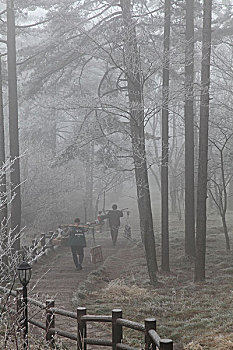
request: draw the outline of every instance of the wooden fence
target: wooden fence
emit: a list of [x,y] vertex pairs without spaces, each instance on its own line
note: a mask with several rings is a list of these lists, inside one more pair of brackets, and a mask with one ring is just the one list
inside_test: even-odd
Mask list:
[[[113,309],[112,314],[107,316],[101,315],[87,315],[85,307],[78,307],[77,312],[73,312],[56,308],[54,300],[46,300],[46,304],[28,297],[29,308],[31,304],[46,312],[44,322],[39,321],[30,317],[30,311],[29,314],[29,323],[45,331],[45,338],[53,347],[56,335],[75,341],[77,345],[77,350],[88,350],[87,344],[110,347],[114,350],[120,349],[123,350],[140,350],[140,349],[134,348],[124,343],[123,332],[123,328],[129,328],[142,333],[145,350],[153,349],[154,350],[158,349],[163,350],[173,350],[173,342],[169,339],[161,339],[156,331],[156,320],[153,318],[149,318],[145,319],[144,324],[142,324],[125,319],[122,316],[122,310],[118,309]],[[87,324],[92,322],[100,322],[111,323],[112,332],[108,339],[89,338],[87,332]],[[56,315],[64,316],[76,320],[77,326],[77,333],[75,334],[56,328],[55,323],[55,319]],[[15,291],[0,286],[0,293],[6,293],[8,297],[10,296],[14,296],[16,301],[16,305],[15,309],[11,310],[17,316],[22,317],[23,306],[22,297],[22,288],[19,288]]]
[[30,264],[32,264],[37,261],[40,257],[49,251],[54,250],[55,246],[53,242],[55,237],[56,237],[56,233],[52,231],[50,231],[46,233],[41,233],[39,237],[32,239],[31,244],[27,245],[23,245],[19,251],[19,255],[23,257],[27,256],[27,260],[30,260]]
[[[122,318],[122,310],[118,309],[113,309],[112,314],[107,316],[99,315],[87,315],[87,310],[83,307],[78,307],[76,313],[62,309],[56,308],[54,300],[48,300],[44,303],[29,297],[28,304],[37,307],[41,311],[45,311],[45,318],[44,323],[38,320],[30,317],[30,309],[29,312],[29,323],[45,331],[45,338],[52,346],[55,341],[55,335],[69,339],[76,342],[78,350],[88,350],[88,345],[93,345],[110,347],[114,350],[120,349],[125,350],[140,350],[123,343],[123,328],[129,328],[141,332],[144,340],[144,350],[154,350],[158,349],[165,350],[173,350],[173,342],[169,339],[161,339],[156,331],[156,320],[152,318],[145,319],[144,324],[142,324]],[[28,247],[23,247],[21,253],[24,254],[30,251],[31,258],[31,262],[36,262],[38,258],[47,252],[56,248],[56,232],[50,231],[47,233],[41,233],[40,237],[32,240],[32,244]],[[108,339],[88,338],[87,331],[87,324],[92,322],[111,323],[112,332]],[[7,299],[11,296],[15,297],[16,303],[15,309],[10,309],[18,319],[21,319],[24,308],[22,298],[22,288],[18,288],[16,291],[0,286],[0,293],[6,293]],[[77,325],[77,330],[76,335],[67,331],[55,327],[55,321],[56,315],[67,317],[75,320]],[[94,239],[94,232],[92,232]]]
[[[65,236],[58,238],[60,239],[57,238],[58,234],[56,231],[50,231],[46,233],[41,233],[39,237],[32,239],[31,244],[28,246],[23,246],[19,253],[23,256],[26,255],[31,257],[30,265],[31,263],[37,262],[38,258],[39,258],[46,253],[50,251],[54,251],[58,246],[63,245],[67,245],[67,237]],[[88,228],[88,233],[92,235],[93,242],[95,242],[95,228],[93,225],[89,225]]]

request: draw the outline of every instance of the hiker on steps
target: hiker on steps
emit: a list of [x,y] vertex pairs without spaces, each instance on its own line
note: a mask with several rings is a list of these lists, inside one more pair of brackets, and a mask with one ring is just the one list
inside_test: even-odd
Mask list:
[[121,210],[117,210],[117,205],[115,204],[112,205],[112,210],[109,210],[107,214],[102,218],[106,219],[106,217],[109,221],[109,223],[111,234],[112,240],[114,247],[116,244],[118,235],[118,231],[120,226],[120,217],[123,217],[123,211]]
[[69,226],[68,233],[69,237],[68,240],[68,244],[70,245],[73,258],[73,260],[75,264],[77,270],[81,270],[82,268],[82,264],[84,257],[84,249],[86,246],[85,231],[86,233],[87,229],[88,228],[80,226],[80,220],[81,219],[77,218],[74,220],[74,224]]

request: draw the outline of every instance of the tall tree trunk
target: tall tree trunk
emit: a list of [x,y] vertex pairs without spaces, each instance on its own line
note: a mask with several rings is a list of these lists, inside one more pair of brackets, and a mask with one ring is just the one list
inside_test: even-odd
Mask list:
[[92,141],[90,145],[89,143],[88,150],[88,157],[86,165],[86,196],[85,200],[87,213],[86,217],[87,221],[92,221],[94,218],[93,199],[93,177],[94,157],[94,141]]
[[103,194],[103,203],[102,210],[104,214],[105,212],[106,207],[105,209],[106,203],[106,191],[104,191]]
[[95,209],[94,218],[96,219],[98,215],[99,207],[100,198],[101,196],[101,191],[97,196],[95,203]]
[[7,43],[8,75],[9,113],[9,128],[10,150],[10,155],[12,160],[14,160],[13,170],[11,173],[11,185],[12,199],[14,195],[15,196],[12,202],[11,207],[11,228],[14,232],[12,234],[15,240],[14,247],[15,250],[19,250],[20,246],[20,239],[19,234],[21,226],[21,205],[20,182],[20,171],[19,148],[19,139],[18,116],[17,84],[16,65],[16,54],[15,31],[15,24],[14,5],[13,0],[7,0]]
[[[0,57],[0,167],[1,165],[2,167],[5,162],[5,141],[4,122],[3,101],[3,97],[2,78],[2,70],[1,55]],[[4,171],[1,179],[0,188],[1,194],[1,199],[4,203],[0,211],[0,226],[4,225],[6,224],[7,216],[7,200],[6,179],[6,175]]]
[[194,108],[193,104],[194,96],[193,92],[194,76],[194,0],[186,0],[186,31],[185,35],[186,39],[185,58],[185,134],[185,254],[188,256],[195,256],[195,209],[194,186]]
[[173,174],[172,173],[169,180],[170,184],[170,192],[171,208],[171,213],[173,213],[173,214],[177,212],[177,185],[178,187],[176,176]]
[[220,150],[221,168],[222,192],[223,190],[222,201],[222,209],[220,213],[221,214],[224,232],[226,243],[226,250],[229,251],[230,249],[230,241],[229,237],[227,224],[226,217],[227,207],[228,203],[227,190],[227,186],[225,178],[224,159],[224,148]]
[[131,10],[130,8],[131,4],[130,0],[121,0],[120,2],[122,10],[124,29],[124,47],[126,72],[130,110],[130,122],[133,157],[134,161],[137,193],[141,233],[145,248],[148,272],[151,283],[155,285],[157,282],[156,272],[158,269],[156,257],[154,232],[153,225],[149,185],[145,146],[144,123],[143,92],[140,68],[140,60],[137,43],[135,24],[132,19]]
[[226,219],[226,214],[225,212],[221,215],[222,221],[224,232],[225,239],[226,245],[226,250],[229,251],[230,251],[230,241],[229,237],[227,224]]
[[[0,182],[1,199],[2,203],[0,210],[0,227],[1,241],[2,245],[1,247],[5,255],[3,255],[3,261],[6,265],[8,264],[7,247],[8,236],[7,235],[7,194],[6,177],[6,173],[4,168]],[[5,143],[4,122],[3,99],[3,93],[2,72],[2,68],[1,55],[0,58],[0,167],[4,167],[5,162]]]
[[162,156],[161,179],[161,219],[162,223],[161,226],[162,244],[161,267],[163,271],[170,271],[169,262],[169,227],[168,218],[169,214],[168,193],[168,165],[169,159],[168,128],[168,120],[169,114],[168,110],[169,98],[169,77],[170,55],[169,53],[170,49],[170,10],[171,4],[170,0],[165,0],[165,8],[164,31],[164,45],[163,80],[162,107]]
[[48,121],[48,130],[50,131],[49,136],[49,144],[52,155],[54,157],[56,156],[57,140],[56,134],[57,124],[57,112],[56,110],[52,112],[49,120]]
[[205,268],[206,246],[206,210],[207,188],[207,176],[208,154],[208,137],[209,115],[209,97],[210,75],[210,66],[211,44],[211,26],[212,4],[212,0],[204,0],[203,26],[202,47],[201,85],[200,115],[199,145],[199,153],[198,176],[197,201],[197,221],[196,244],[196,254],[194,276],[194,282],[205,281]]

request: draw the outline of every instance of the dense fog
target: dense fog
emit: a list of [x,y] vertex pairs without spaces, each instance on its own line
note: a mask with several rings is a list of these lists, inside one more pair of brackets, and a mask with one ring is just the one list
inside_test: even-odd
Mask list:
[[169,271],[169,213],[185,220],[185,240],[186,254],[194,255],[195,231],[197,236],[197,252],[205,243],[206,217],[206,202],[219,213],[224,227],[227,249],[230,249],[226,217],[227,210],[231,204],[232,182],[232,66],[232,1],[187,1],[186,4],[155,1],[60,1],[56,0],[20,1],[7,0],[7,12],[5,1],[1,2],[2,105],[1,130],[1,162],[10,159],[14,162],[6,172],[7,185],[8,217],[11,211],[11,225],[32,232],[53,230],[59,225],[71,222],[78,215],[84,223],[95,220],[99,210],[108,211],[115,202],[121,208],[128,207],[139,222],[142,238],[148,239],[149,256],[154,256],[154,225],[161,227],[164,260],[161,267]]

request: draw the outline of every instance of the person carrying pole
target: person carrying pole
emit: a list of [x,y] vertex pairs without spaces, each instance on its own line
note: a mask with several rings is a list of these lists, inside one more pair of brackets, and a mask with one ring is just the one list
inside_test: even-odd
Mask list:
[[115,204],[112,205],[112,210],[109,210],[107,214],[102,218],[105,219],[107,218],[109,221],[110,230],[111,234],[112,241],[114,246],[116,245],[118,235],[118,231],[120,226],[120,218],[123,217],[123,211],[121,210],[117,210],[117,205]]
[[73,260],[75,264],[77,270],[81,270],[82,268],[82,264],[84,257],[84,249],[86,246],[85,232],[87,231],[87,228],[80,226],[80,219],[76,218],[73,225],[69,226],[68,233],[69,237],[68,240],[68,244],[70,245],[73,258]]

